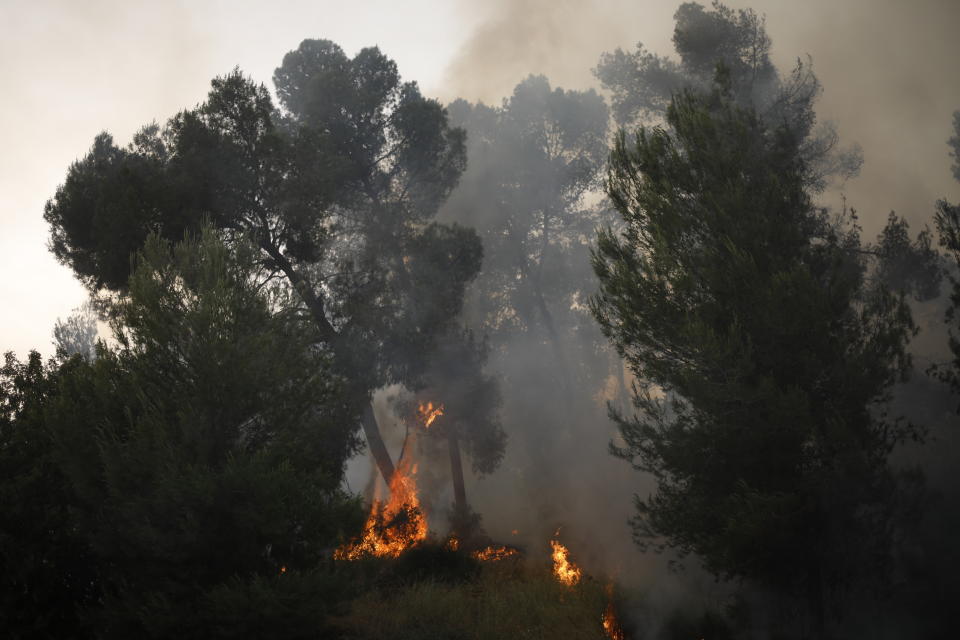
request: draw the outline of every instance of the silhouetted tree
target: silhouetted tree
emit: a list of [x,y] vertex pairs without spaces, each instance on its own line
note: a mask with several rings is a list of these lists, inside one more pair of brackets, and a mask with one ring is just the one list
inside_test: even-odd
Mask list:
[[801,153],[805,159],[806,182],[810,186],[821,190],[830,178],[846,179],[858,174],[863,157],[858,146],[840,149],[838,133],[830,122],[817,124],[814,106],[822,90],[809,61],[805,65],[799,61],[795,69],[784,78],[770,60],[771,40],[766,32],[764,19],[751,9],[734,10],[715,0],[709,10],[694,1],[681,4],[675,15],[674,45],[679,61],[652,53],[639,44],[633,53],[618,49],[602,56],[594,74],[612,94],[612,108],[618,124],[632,126],[662,119],[673,95],[684,89],[709,90],[717,63],[721,63],[728,72],[731,94],[738,105],[755,108],[771,127],[789,126],[800,141]]
[[909,230],[909,224],[891,211],[887,223],[878,236],[876,246],[867,248],[874,253],[877,259],[876,277],[879,282],[893,290],[906,294],[918,301],[929,301],[939,296],[943,270],[941,257],[932,244],[932,235],[928,229],[921,232],[911,241]]
[[953,119],[954,135],[948,140],[948,144],[951,149],[950,154],[954,160],[952,167],[953,174],[956,180],[960,182],[960,110],[954,112]]
[[886,457],[897,443],[918,433],[912,425],[888,417],[883,410],[893,384],[910,371],[907,343],[915,330],[905,298],[865,279],[866,265],[856,229],[845,228],[811,205],[800,139],[790,126],[770,127],[721,88],[709,94],[680,93],[666,112],[669,129],[640,130],[632,143],[621,133],[611,157],[606,190],[626,226],[621,234],[601,232],[593,263],[602,288],[591,304],[594,314],[636,376],[635,415],[614,414],[624,441],[614,452],[656,477],[656,493],[636,500],[635,538],[639,544],[696,553],[712,573],[729,578],[744,578],[807,601],[818,637],[824,637],[828,606],[855,577],[882,567],[888,548],[890,500],[897,483]]
[[512,96],[498,108],[458,101],[450,106],[451,118],[467,130],[470,164],[460,186],[444,209],[445,217],[477,229],[484,243],[485,257],[482,272],[468,292],[468,313],[477,327],[489,333],[495,345],[501,345],[516,334],[524,334],[529,342],[544,341],[553,354],[552,374],[565,398],[571,393],[573,365],[566,352],[573,346],[570,333],[576,330],[579,315],[571,312],[591,285],[587,262],[587,239],[598,221],[598,213],[584,202],[585,195],[594,188],[607,151],[608,111],[601,97],[594,93],[552,89],[546,78],[532,75],[516,87]]
[[585,299],[595,286],[589,266],[589,244],[594,228],[607,213],[599,197],[599,176],[607,154],[609,113],[603,99],[592,91],[574,91],[553,87],[543,76],[530,76],[516,86],[512,95],[495,107],[458,100],[449,106],[451,122],[467,130],[468,169],[440,213],[441,217],[476,229],[484,244],[484,260],[480,273],[467,289],[462,322],[487,340],[490,347],[489,368],[503,380],[504,411],[510,418],[512,443],[519,443],[519,455],[527,457],[522,474],[525,489],[540,509],[538,520],[550,519],[549,509],[563,509],[564,484],[574,479],[557,461],[579,453],[575,431],[588,425],[595,410],[593,396],[609,373],[609,356],[597,327],[586,312]]
[[424,379],[425,386],[420,393],[424,400],[444,405],[444,413],[428,431],[445,439],[450,458],[452,480],[454,487],[455,509],[465,513],[468,507],[465,489],[461,449],[469,456],[473,471],[480,474],[489,474],[499,466],[505,452],[506,436],[500,423],[499,410],[501,403],[500,389],[497,379],[484,371],[488,355],[488,346],[485,341],[478,340],[471,330],[454,330],[441,338]]
[[[960,392],[960,339],[953,331],[956,327],[960,305],[960,284],[955,271],[948,276],[952,287],[950,295],[950,304],[947,310],[945,319],[950,330],[949,335],[949,348],[953,358],[949,366],[936,368],[936,375],[943,381],[949,384],[954,393]],[[938,231],[940,246],[947,250],[949,257],[956,266],[960,267],[960,206],[953,204],[942,198],[936,204],[935,223]],[[954,113],[954,135],[948,141],[955,163],[953,167],[954,176],[960,183],[960,110]],[[960,406],[956,411],[960,414]]]
[[[130,256],[153,230],[172,240],[208,218],[227,240],[245,235],[257,245],[263,266],[287,283],[317,327],[318,339],[334,351],[337,369],[351,381],[345,390],[357,406],[368,401],[372,390],[385,383],[409,381],[422,373],[435,337],[452,324],[461,306],[464,286],[479,269],[482,247],[474,232],[430,222],[464,168],[464,133],[448,126],[446,113],[438,103],[422,97],[415,83],[402,83],[395,64],[375,48],[363,49],[352,59],[330,41],[308,39],[286,57],[274,76],[281,107],[275,108],[267,90],[236,71],[214,81],[206,102],[171,119],[165,127],[149,126],[138,132],[129,148],[117,148],[108,134],[98,136],[90,153],[74,165],[44,213],[52,229],[51,250],[93,290],[125,288]],[[372,454],[385,478],[390,478],[394,469],[369,407],[361,419]]]
[[172,247],[158,236],[150,236],[136,263],[125,297],[114,310],[114,329],[120,347],[116,352],[103,349],[95,362],[71,359],[58,374],[58,391],[47,404],[44,421],[58,444],[60,465],[76,495],[72,510],[96,561],[103,608],[87,612],[98,621],[100,635],[110,637],[230,637],[238,599],[257,609],[243,613],[252,629],[285,628],[316,634],[339,587],[318,568],[326,552],[360,526],[360,506],[340,490],[345,460],[358,446],[350,420],[352,408],[341,396],[345,380],[333,372],[329,355],[314,347],[317,329],[290,312],[273,313],[276,300],[265,287],[255,248],[238,240],[230,250],[209,229]]
[[97,324],[98,316],[91,303],[86,302],[71,313],[65,321],[58,318],[53,330],[54,342],[58,354],[68,357],[77,354],[89,360],[95,357],[98,331]]

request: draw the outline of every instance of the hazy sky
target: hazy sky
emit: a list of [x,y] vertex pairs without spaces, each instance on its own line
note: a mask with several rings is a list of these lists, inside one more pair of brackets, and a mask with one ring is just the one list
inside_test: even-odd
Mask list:
[[[611,0],[489,0],[485,2],[409,0],[228,2],[207,0],[150,2],[0,0],[0,143],[0,351],[12,349],[22,356],[32,346],[49,355],[51,327],[58,316],[65,316],[86,297],[68,269],[57,264],[46,249],[47,231],[41,212],[73,161],[84,155],[98,131],[109,130],[122,145],[142,125],[203,101],[211,78],[236,66],[267,85],[282,56],[305,38],[330,38],[351,54],[373,43],[396,60],[404,77],[419,81],[425,93],[447,101],[459,96],[496,102],[528,73],[545,73],[555,85],[582,89],[593,84],[591,72],[601,52],[642,42],[651,50],[668,55],[677,1]],[[867,159],[861,176],[843,188],[851,204],[859,210],[870,232],[893,208],[917,226],[929,221],[936,198],[960,199],[960,186],[951,180],[946,145],[953,110],[960,109],[960,40],[955,35],[960,19],[959,0],[826,0],[737,2],[728,2],[733,7],[751,6],[766,15],[776,62],[783,68],[809,53],[825,89],[818,112],[837,123],[843,140],[860,142]]]

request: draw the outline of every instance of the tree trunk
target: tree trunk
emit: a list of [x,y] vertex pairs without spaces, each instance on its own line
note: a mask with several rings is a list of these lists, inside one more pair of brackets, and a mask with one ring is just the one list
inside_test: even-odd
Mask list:
[[379,430],[371,401],[365,408],[361,421],[365,436],[372,456],[386,483],[387,487],[389,487],[394,474],[394,466]]
[[460,513],[466,513],[467,504],[466,499],[464,477],[458,439],[454,429],[448,429],[448,440],[452,480],[453,480],[455,504],[456,510]]
[[572,384],[570,372],[564,352],[560,337],[555,327],[552,316],[540,291],[538,285],[535,289],[535,301],[543,321],[544,326],[548,334],[550,344],[557,362],[559,380],[562,396],[569,409],[572,401]]
[[542,275],[549,247],[549,222],[551,217],[549,207],[543,207],[543,219],[541,240],[540,259],[534,279],[534,296],[536,305],[540,313],[544,326],[547,331],[559,370],[559,378],[562,394],[569,409],[572,399],[572,382],[560,338],[542,292]]
[[[276,263],[303,300],[320,331],[322,339],[328,343],[341,362],[347,360],[341,355],[344,348],[341,337],[330,323],[326,316],[323,301],[277,246],[262,238],[259,245]],[[388,487],[394,475],[394,467],[379,430],[372,405],[368,404],[361,418],[361,424],[372,456]]]

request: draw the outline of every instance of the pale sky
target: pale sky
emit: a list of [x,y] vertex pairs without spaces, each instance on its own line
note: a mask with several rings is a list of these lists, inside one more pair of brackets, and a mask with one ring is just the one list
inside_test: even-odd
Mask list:
[[[404,79],[418,80],[426,95],[448,101],[458,96],[495,103],[528,73],[545,73],[555,85],[581,89],[593,84],[591,72],[601,52],[642,42],[655,53],[671,54],[672,16],[679,2],[658,0],[454,0],[254,1],[0,0],[0,277],[0,352],[13,349],[22,357],[33,347],[50,356],[52,324],[86,299],[84,291],[46,249],[48,231],[41,212],[73,161],[85,155],[97,133],[107,129],[121,145],[141,126],[203,101],[212,78],[236,67],[269,86],[273,70],[304,38],[329,38],[351,53],[374,43],[397,62]],[[843,140],[860,142],[867,159],[861,176],[843,188],[851,204],[859,209],[867,230],[874,233],[891,208],[919,227],[929,221],[936,198],[960,199],[960,186],[951,180],[945,140],[950,135],[951,113],[960,107],[960,39],[955,36],[960,20],[959,0],[807,0],[735,0],[731,7],[751,6],[766,15],[776,61],[782,68],[810,53],[825,89],[819,113],[837,124]]]

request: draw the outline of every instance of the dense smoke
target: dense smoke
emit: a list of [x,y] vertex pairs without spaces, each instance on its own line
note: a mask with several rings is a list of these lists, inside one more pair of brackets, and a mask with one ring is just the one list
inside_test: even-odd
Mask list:
[[[672,556],[637,555],[625,523],[633,513],[632,494],[647,495],[654,482],[608,454],[608,444],[619,439],[606,414],[606,404],[623,409],[630,382],[609,347],[584,348],[574,342],[598,339],[564,326],[563,349],[589,374],[559,371],[558,366],[571,367],[550,348],[550,328],[538,323],[498,341],[495,329],[488,368],[503,384],[502,421],[510,439],[502,466],[493,476],[468,478],[468,496],[490,536],[523,545],[534,554],[544,554],[546,540],[559,526],[586,567],[646,592],[646,604],[667,609],[686,598],[704,608],[722,601],[723,587],[698,578],[697,561],[687,562],[682,576],[665,569]],[[960,12],[947,2],[907,6],[897,3],[857,2],[835,12],[825,3],[794,5],[736,2],[731,8],[753,7],[762,18],[773,43],[770,57],[784,79],[799,61],[819,79],[823,93],[816,107],[817,121],[839,132],[843,144],[860,144],[865,159],[858,177],[835,176],[818,200],[838,212],[847,206],[857,209],[865,240],[871,241],[894,209],[915,231],[931,226],[935,200],[958,192],[951,178],[945,143],[951,113],[960,102],[960,86],[948,81],[957,45],[951,34]],[[604,52],[633,49],[638,41],[651,53],[676,60],[670,29],[665,28],[676,7],[611,1],[601,9],[575,2],[545,4],[534,0],[463,6],[479,25],[448,69],[438,94],[450,100],[460,98],[479,106],[465,116],[463,101],[450,107],[455,123],[468,128],[469,169],[441,215],[482,229],[503,194],[490,192],[489,174],[505,161],[470,136],[486,138],[478,121],[495,117],[530,75],[542,74],[556,90],[584,91],[601,86],[594,71]],[[896,457],[902,469],[926,468],[933,503],[947,507],[918,525],[925,540],[944,553],[946,541],[937,531],[957,506],[948,470],[959,453],[950,393],[924,370],[945,360],[944,297],[930,302],[913,302],[921,332],[912,347],[917,366],[910,382],[898,388],[896,408],[908,419],[928,427],[929,444],[904,448]],[[482,306],[470,303],[491,267],[487,261],[467,305],[463,322],[481,332],[485,329]],[[584,191],[580,214],[598,201],[600,181]],[[564,390],[563,376],[575,376],[581,392],[571,398]],[[890,58],[890,40],[917,54]],[[577,323],[578,310],[556,309],[563,322]],[[598,224],[608,222],[599,206],[592,220]],[[440,512],[450,501],[447,495],[434,505]],[[580,296],[593,293],[588,282]],[[927,559],[910,558],[920,567]]]
[[[732,8],[752,8],[766,18],[767,31],[773,41],[772,60],[784,72],[809,55],[825,91],[817,111],[821,119],[835,121],[845,140],[860,143],[866,160],[859,178],[830,193],[829,204],[836,206],[841,192],[858,211],[868,232],[876,233],[892,209],[916,226],[928,224],[936,198],[956,195],[960,186],[951,179],[944,141],[952,113],[960,102],[960,86],[954,80],[954,62],[960,53],[955,31],[960,19],[960,6],[949,0],[929,0],[907,4],[891,0],[835,3],[825,0],[797,3],[740,0],[726,4]],[[543,73],[556,85],[577,90],[598,85],[591,73],[601,53],[618,48],[631,49],[639,42],[656,54],[672,56],[672,17],[677,8],[674,3],[610,1],[598,4],[577,2],[545,3],[535,1],[465,4],[464,11],[482,23],[451,65],[436,93],[447,100],[459,97],[495,104],[529,73]]]

